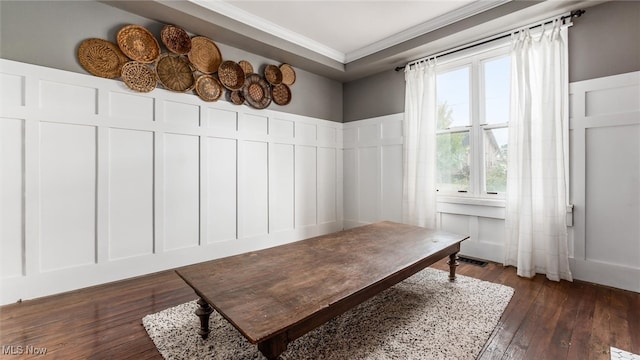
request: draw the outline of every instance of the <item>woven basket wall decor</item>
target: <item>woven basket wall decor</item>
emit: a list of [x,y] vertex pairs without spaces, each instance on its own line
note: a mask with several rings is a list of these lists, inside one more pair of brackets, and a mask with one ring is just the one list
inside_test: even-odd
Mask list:
[[242,89],[245,100],[248,104],[257,109],[264,109],[272,102],[271,93],[268,82],[266,81],[256,73],[247,75],[245,84]]
[[189,62],[186,57],[179,55],[162,54],[156,63],[155,70],[159,81],[167,89],[178,92],[185,92],[193,89],[195,85],[195,80],[192,69]]
[[195,88],[196,92],[201,99],[208,102],[212,102],[218,100],[221,96],[224,90],[219,80],[214,77],[210,75],[201,75],[196,82]]
[[155,89],[157,83],[155,75],[148,65],[135,61],[131,61],[123,65],[121,77],[124,83],[131,89],[138,92],[149,92]]
[[143,27],[136,25],[127,25],[120,29],[117,34],[117,41],[118,45],[124,54],[133,60],[143,63],[152,63],[160,56],[160,48],[156,39],[150,31]]
[[77,53],[80,64],[90,73],[96,76],[112,79],[120,77],[122,68],[129,60],[116,45],[106,40],[95,38],[91,38],[83,41],[80,45]]
[[245,99],[242,90],[235,90],[233,91],[228,91],[228,100],[234,104],[237,105],[242,105],[245,101]]
[[289,104],[291,100],[292,96],[290,88],[286,84],[282,83],[280,84],[272,86],[272,97],[275,104],[283,106]]
[[290,86],[294,84],[296,79],[296,74],[292,66],[288,64],[282,64],[279,69],[281,70],[282,76],[282,83],[286,85]]
[[277,66],[269,64],[265,67],[264,74],[265,79],[271,84],[274,85],[280,84],[282,81],[283,76],[281,71]]
[[254,72],[253,67],[250,62],[249,62],[245,60],[242,60],[237,63],[241,66],[241,67],[246,75],[250,74]]
[[191,49],[191,39],[187,32],[183,29],[179,27],[172,25],[165,25],[161,31],[161,39],[163,43],[169,51],[175,54],[184,55],[188,53]]
[[241,89],[245,82],[245,74],[243,70],[239,64],[233,61],[226,60],[228,61],[223,61],[218,69],[218,77],[220,81],[224,87],[230,90],[237,90]]
[[220,51],[215,43],[207,37],[201,36],[196,36],[191,39],[192,46],[188,56],[189,59],[196,69],[201,72],[207,74],[215,73],[218,69],[222,61],[222,57]]

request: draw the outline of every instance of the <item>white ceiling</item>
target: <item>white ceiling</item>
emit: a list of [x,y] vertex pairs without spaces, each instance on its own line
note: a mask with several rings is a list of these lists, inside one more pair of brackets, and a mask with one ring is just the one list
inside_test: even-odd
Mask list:
[[290,1],[260,1],[226,0],[222,2],[203,1],[202,4],[215,11],[231,17],[255,28],[268,30],[282,38],[296,43],[345,64],[434,29],[494,7],[509,0],[418,0],[408,1],[404,0],[370,1],[337,0],[323,1],[308,0]]
[[192,33],[207,36],[221,43],[343,82],[348,82],[403,65],[408,61],[478,40],[568,11],[595,5],[603,0],[530,0],[522,1],[500,0],[277,0],[99,0],[110,5],[161,23],[177,25]]

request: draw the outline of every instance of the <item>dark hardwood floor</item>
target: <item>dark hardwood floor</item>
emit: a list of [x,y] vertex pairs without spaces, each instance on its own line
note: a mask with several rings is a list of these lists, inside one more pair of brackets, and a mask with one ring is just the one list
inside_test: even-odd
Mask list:
[[[133,279],[84,289],[72,292],[0,307],[0,358],[14,359],[25,358],[79,359],[162,359],[141,324],[141,318],[145,315],[195,299],[195,294],[172,270]],[[461,263],[457,273],[514,287],[515,294],[481,354],[479,359],[610,359],[609,347],[613,346],[636,354],[640,354],[640,294],[581,282],[552,282],[539,275],[532,279],[524,279],[517,276],[514,269],[491,263],[484,267]],[[12,349],[14,353],[27,350],[28,345],[38,349],[46,348],[46,356],[9,355]],[[447,270],[445,260],[435,263],[434,267]]]

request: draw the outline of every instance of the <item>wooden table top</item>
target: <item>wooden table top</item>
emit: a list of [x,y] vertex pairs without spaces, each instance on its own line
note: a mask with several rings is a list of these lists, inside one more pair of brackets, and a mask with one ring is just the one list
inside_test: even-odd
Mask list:
[[176,271],[195,291],[232,324],[250,341],[256,344],[312,317],[330,306],[364,291],[368,288],[428,258],[440,255],[421,269],[449,254],[439,254],[462,241],[469,237],[391,222],[381,222],[266,249],[187,266]]

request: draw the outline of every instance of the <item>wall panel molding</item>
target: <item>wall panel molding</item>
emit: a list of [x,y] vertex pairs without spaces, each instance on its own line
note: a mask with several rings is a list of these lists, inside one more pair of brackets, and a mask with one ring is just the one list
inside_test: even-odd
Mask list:
[[570,191],[574,208],[574,225],[570,233],[573,244],[572,270],[575,278],[640,292],[640,210],[640,72],[624,74],[577,82],[570,84],[571,179]]
[[206,103],[193,94],[183,94],[157,89],[149,93],[133,93],[122,82],[0,59],[0,160],[1,228],[0,304],[38,297],[282,244],[342,229],[342,123],[268,110],[258,110],[225,102]]

